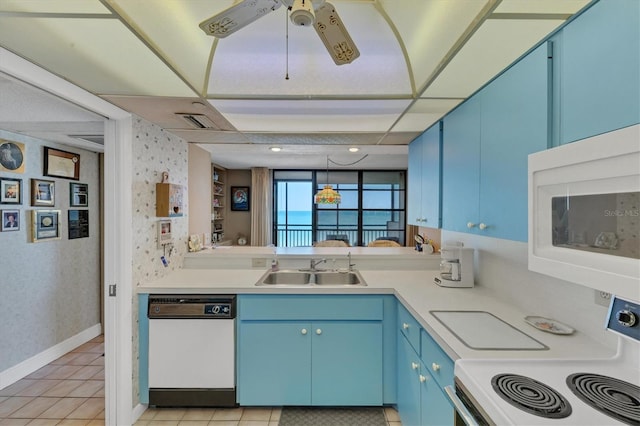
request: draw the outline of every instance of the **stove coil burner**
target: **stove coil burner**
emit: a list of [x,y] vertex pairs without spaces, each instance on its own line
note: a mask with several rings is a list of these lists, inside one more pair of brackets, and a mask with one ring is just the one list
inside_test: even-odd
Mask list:
[[558,419],[568,417],[572,411],[571,405],[562,395],[552,388],[531,378],[514,374],[500,374],[492,377],[492,387],[503,399],[512,405],[524,411],[541,417]]
[[628,424],[637,426],[640,422],[640,387],[611,377],[588,373],[576,373],[567,377],[566,382],[569,387],[576,396],[583,401],[594,408],[616,419]]

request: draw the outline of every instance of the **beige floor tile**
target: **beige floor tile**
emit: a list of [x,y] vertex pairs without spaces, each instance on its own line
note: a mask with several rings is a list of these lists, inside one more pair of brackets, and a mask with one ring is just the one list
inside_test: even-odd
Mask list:
[[277,421],[271,421],[267,424],[270,426],[279,426],[279,422]]
[[0,391],[0,396],[15,396],[17,393],[36,382],[36,379],[22,379],[6,387]]
[[97,392],[104,389],[104,382],[95,380],[91,380],[87,381],[71,381],[79,384],[64,396],[73,397],[102,397],[105,395],[97,395]]
[[61,366],[57,366],[58,368],[45,376],[44,379],[57,379],[61,380],[66,379],[73,374],[79,370],[82,366],[63,365]]
[[58,365],[64,365],[68,364],[74,359],[81,355],[80,353],[69,352],[49,364]]
[[0,403],[5,400],[9,398],[8,396],[0,396]]
[[25,425],[31,421],[31,419],[0,419],[0,426],[23,426]]
[[94,418],[96,419],[100,419],[104,420],[105,418],[105,411],[104,409]]
[[179,422],[178,420],[151,420],[148,422],[148,426],[178,426]]
[[272,408],[254,407],[245,407],[240,420],[243,421],[269,421],[271,417]]
[[101,342],[99,343],[104,342],[104,335],[102,334],[98,336],[97,336],[91,340],[89,341],[93,343]]
[[93,342],[88,342],[84,344],[73,350],[72,352],[83,352],[100,353],[100,354],[104,353],[104,345],[103,343]]
[[66,364],[73,365],[83,365],[85,366],[90,365],[96,360],[100,360],[102,364],[104,363],[102,353],[94,353],[90,352],[88,353],[74,353],[75,357],[69,362]]
[[86,426],[90,421],[91,420],[83,419],[63,419],[55,426]]
[[156,415],[159,410],[154,408],[147,408],[141,415],[139,418],[139,420],[151,420]]
[[243,412],[243,408],[220,408],[222,409],[217,409],[212,418],[213,421],[228,420],[236,420],[236,421],[240,420]]
[[28,425],[26,426],[55,426],[59,423],[60,419],[35,419],[26,424]]
[[29,418],[34,419],[38,417],[43,412],[52,406],[60,400],[60,398],[37,397],[32,400],[17,410],[12,413],[6,417],[13,418]]
[[95,365],[104,366],[105,362],[104,360],[104,356],[99,356],[99,357],[92,361],[89,365]]
[[391,421],[393,422],[388,422],[388,425],[391,426],[402,426],[402,423],[400,421],[396,422],[397,421]]
[[163,408],[158,410],[156,414],[153,418],[153,420],[181,420],[184,416],[186,412],[186,409],[172,408]]
[[259,421],[245,420],[241,420],[238,422],[238,426],[269,426],[270,421]]
[[272,410],[270,420],[272,422],[277,422],[280,420],[282,412],[282,408],[280,407],[273,407]]
[[87,426],[104,426],[105,422],[104,423],[104,419],[93,419],[87,423]]
[[42,394],[42,396],[59,397],[64,397],[69,396],[69,393],[84,383],[82,381],[68,380],[62,380]]
[[8,417],[11,413],[21,408],[34,399],[33,397],[12,397],[0,402],[0,418]]
[[237,420],[224,420],[216,421],[218,420],[213,420],[209,422],[209,426],[238,426],[239,421]]
[[209,422],[210,421],[202,420],[181,420],[178,424],[178,426],[208,426]]
[[89,378],[92,380],[104,380],[104,367],[101,367],[99,371],[91,377]]
[[41,396],[52,388],[56,386],[61,383],[61,380],[48,380],[44,379],[42,380],[38,380],[29,386],[25,388],[16,394],[16,396]]
[[134,424],[134,426],[148,426],[148,423],[151,421],[149,420],[142,420],[138,419]]
[[72,380],[87,380],[94,376],[99,372],[103,371],[103,367],[99,366],[81,366],[79,370],[78,370],[66,378]]
[[54,372],[62,366],[58,365],[55,365],[49,364],[45,366],[27,376],[26,375],[26,379],[42,379],[46,377],[50,374]]
[[184,415],[181,420],[184,421],[207,421],[211,420],[216,410],[215,409],[199,408],[189,408]]
[[68,415],[68,418],[77,419],[94,419],[104,408],[104,400],[101,398],[89,398],[75,410]]
[[40,414],[39,418],[58,419],[62,419],[66,417],[75,410],[86,401],[86,398],[62,398],[55,404]]
[[398,413],[397,410],[391,407],[385,407],[384,410],[385,417],[388,423],[389,422],[399,422],[401,421]]

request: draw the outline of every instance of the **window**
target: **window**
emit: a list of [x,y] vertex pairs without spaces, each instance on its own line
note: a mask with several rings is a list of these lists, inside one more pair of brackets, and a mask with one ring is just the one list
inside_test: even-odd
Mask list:
[[[310,246],[317,241],[332,239],[344,240],[350,244],[366,246],[369,242],[381,238],[395,240],[404,246],[405,240],[405,201],[406,175],[405,171],[353,171],[329,171],[328,181],[326,171],[274,171],[274,240],[277,246]],[[337,205],[313,205],[313,195],[328,183],[341,194],[341,203]]]

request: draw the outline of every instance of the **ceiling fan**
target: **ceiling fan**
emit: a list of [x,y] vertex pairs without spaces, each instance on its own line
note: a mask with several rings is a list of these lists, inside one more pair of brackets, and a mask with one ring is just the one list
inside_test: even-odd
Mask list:
[[358,58],[360,54],[333,5],[325,0],[244,0],[202,22],[199,26],[205,33],[219,38],[223,38],[230,35],[261,17],[277,9],[284,4],[290,11],[290,19],[293,24],[299,26],[309,26],[313,25],[320,38],[334,61],[338,65],[348,64]]

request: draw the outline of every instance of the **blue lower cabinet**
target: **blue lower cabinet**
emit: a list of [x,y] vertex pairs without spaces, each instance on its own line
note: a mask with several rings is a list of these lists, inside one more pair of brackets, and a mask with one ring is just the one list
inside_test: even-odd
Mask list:
[[397,409],[401,419],[403,426],[417,426],[422,424],[421,417],[421,387],[419,379],[420,371],[420,361],[419,357],[406,338],[402,335],[398,333],[398,348],[397,359],[398,363],[397,378]]
[[442,389],[431,375],[424,370],[426,367],[423,363],[421,367],[423,371],[420,376],[422,421],[421,425],[428,426],[438,426],[453,425],[455,413],[450,401]]
[[286,321],[242,321],[239,328],[238,383],[238,402],[242,405],[383,405],[382,323],[378,321],[324,321],[308,322]]
[[239,350],[238,359],[238,402],[243,405],[311,405],[311,324],[304,322],[292,322],[266,321],[264,322],[242,322],[238,339]]

